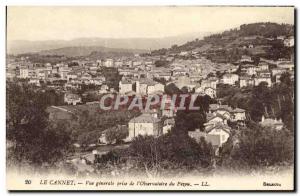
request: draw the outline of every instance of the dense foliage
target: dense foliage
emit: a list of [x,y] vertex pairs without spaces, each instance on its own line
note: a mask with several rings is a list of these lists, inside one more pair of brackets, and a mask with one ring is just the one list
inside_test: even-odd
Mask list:
[[164,175],[170,175],[170,172],[188,170],[194,169],[198,170],[205,169],[210,170],[212,165],[213,150],[211,144],[209,144],[203,139],[198,143],[193,139],[185,135],[181,135],[169,133],[154,139],[154,136],[139,136],[135,138],[127,149],[120,151],[112,151],[98,159],[97,162],[100,170],[104,171],[108,164],[119,165],[125,164],[127,168],[132,169],[136,171],[140,171],[149,177]]
[[[213,34],[205,37],[201,40],[197,39],[188,42],[182,45],[174,45],[167,49],[161,49],[152,51],[150,55],[167,55],[171,54],[176,56],[177,58],[190,59],[194,59],[193,55],[183,56],[177,55],[184,51],[190,51],[195,50],[214,62],[228,62],[235,63],[240,59],[242,55],[258,56],[270,59],[276,60],[280,58],[289,58],[293,53],[294,47],[289,48],[284,46],[282,40],[278,40],[277,37],[280,36],[288,37],[294,35],[294,26],[287,24],[281,24],[266,22],[268,23],[254,23],[241,25],[239,29],[236,28],[225,31],[221,33]],[[253,48],[248,48],[251,44]]]
[[71,140],[68,133],[66,132],[63,124],[49,124],[48,119],[48,115],[45,110],[47,106],[52,103],[48,98],[48,94],[41,91],[36,91],[30,86],[23,83],[7,82],[6,92],[7,94],[7,103],[6,107],[7,111],[7,120],[6,124],[7,140],[12,144],[8,150],[7,159],[8,157],[8,165],[12,162],[17,166],[20,164],[25,163],[37,166],[42,166],[45,164],[53,164],[63,160],[66,152],[68,152]]
[[238,107],[246,110],[249,114],[248,118],[256,122],[260,121],[263,115],[266,117],[277,118],[281,118],[289,130],[294,130],[294,93],[293,82],[291,81],[291,77],[289,73],[284,73],[281,77],[281,83],[275,84],[272,88],[267,87],[267,84],[262,82],[259,86],[239,88],[228,85],[218,85],[217,88],[218,97],[222,98],[224,104],[228,104],[234,107]]
[[285,165],[289,165],[293,163],[294,157],[294,135],[291,131],[286,129],[278,130],[266,127],[265,128],[261,127],[255,123],[248,124],[248,128],[242,129],[236,134],[236,139],[237,141],[234,146],[231,140],[223,147],[219,164],[225,168],[240,169],[253,169],[261,167]]

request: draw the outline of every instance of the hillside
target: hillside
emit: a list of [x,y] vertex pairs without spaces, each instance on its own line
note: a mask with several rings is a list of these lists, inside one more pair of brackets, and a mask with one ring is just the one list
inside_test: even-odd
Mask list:
[[234,62],[240,59],[242,55],[256,56],[270,59],[289,58],[293,52],[294,48],[289,48],[285,47],[282,39],[276,39],[281,36],[285,38],[290,36],[294,36],[294,26],[289,24],[265,23],[254,23],[252,24],[246,24],[242,25],[237,29],[231,29],[218,34],[207,36],[202,39],[196,39],[181,45],[174,45],[169,48],[163,48],[158,50],[152,51],[150,55],[178,55],[182,52],[187,52],[190,54],[200,54],[216,62]]

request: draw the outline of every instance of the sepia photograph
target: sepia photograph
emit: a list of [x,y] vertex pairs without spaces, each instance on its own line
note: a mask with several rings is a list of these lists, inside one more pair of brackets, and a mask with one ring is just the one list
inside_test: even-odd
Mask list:
[[291,6],[6,6],[6,49],[5,53],[6,95],[6,189],[10,191],[211,191],[256,191],[285,192],[295,191],[295,162],[296,158],[295,117],[295,7]]

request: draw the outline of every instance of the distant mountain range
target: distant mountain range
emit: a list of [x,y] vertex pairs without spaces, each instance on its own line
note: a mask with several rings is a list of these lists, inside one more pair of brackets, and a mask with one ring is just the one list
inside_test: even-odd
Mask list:
[[136,49],[130,49],[114,48],[110,48],[99,46],[74,46],[70,47],[65,47],[56,49],[44,50],[37,52],[42,55],[63,55],[68,57],[77,56],[87,56],[91,55],[93,56],[97,54],[100,56],[112,57],[113,56],[129,56],[138,53],[143,53],[147,52],[146,50]]
[[[166,48],[170,47],[175,44],[182,44],[190,40],[198,38],[200,39],[209,34],[207,31],[203,33],[193,33],[176,36],[159,38],[94,38],[80,38],[69,40],[57,40],[35,41],[20,40],[8,41],[7,46],[7,53],[10,54],[35,53],[50,54],[57,54],[60,52],[67,55],[72,55],[71,52],[67,52],[66,49],[71,49],[78,54],[84,53],[85,54],[89,52],[106,50],[112,51],[112,49],[122,50],[129,49],[130,52],[143,52],[157,49],[162,48]],[[82,50],[86,50],[85,52]]]

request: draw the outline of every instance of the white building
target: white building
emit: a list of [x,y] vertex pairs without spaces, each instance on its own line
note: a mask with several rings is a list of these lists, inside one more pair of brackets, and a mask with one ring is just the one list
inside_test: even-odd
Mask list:
[[244,109],[236,108],[234,109],[232,109],[230,113],[231,113],[231,118],[230,120],[235,122],[236,121],[244,121],[246,120],[246,116],[245,111]]
[[231,131],[230,127],[228,127],[228,126],[221,123],[219,123],[214,126],[207,129],[204,131],[209,135],[213,135],[218,137],[220,142],[219,147],[221,147],[228,139],[230,137]]
[[114,60],[112,59],[106,59],[104,63],[104,66],[107,67],[113,67],[114,65]]
[[282,68],[287,69],[291,71],[294,70],[294,63],[291,61],[281,61],[277,63],[277,67],[280,68]]
[[254,85],[257,86],[262,82],[266,82],[268,87],[271,87],[272,84],[271,77],[255,77],[254,80]]
[[289,47],[293,47],[294,45],[294,36],[291,36],[285,39],[284,40],[284,46]]
[[148,85],[147,90],[147,94],[149,94],[147,95],[156,93],[160,92],[164,92],[164,85],[160,83],[156,82],[154,84],[150,85]]
[[64,96],[64,102],[68,104],[75,105],[76,105],[82,101],[80,96],[76,94],[68,93],[67,92]]
[[121,80],[119,83],[119,93],[121,94],[125,94],[129,92],[132,92],[133,90],[133,83],[130,81],[125,80]]
[[60,67],[59,70],[59,74],[61,78],[61,79],[66,80],[67,80],[67,76],[70,71],[71,73],[71,68],[67,67],[63,66],[65,67]]
[[29,69],[26,67],[22,67],[19,69],[20,73],[19,77],[22,78],[29,78]]
[[205,87],[204,91],[204,95],[205,94],[211,97],[212,98],[216,98],[216,89],[209,87]]
[[281,130],[284,126],[284,124],[281,119],[277,120],[278,119],[266,118],[265,118],[263,114],[260,124],[263,127],[269,127],[273,128],[277,130]]
[[128,124],[129,135],[127,139],[125,140],[131,140],[139,135],[146,136],[144,135],[154,136],[156,137],[162,135],[162,129],[160,124],[160,120],[158,118],[154,117],[150,114],[146,113],[143,114],[130,120]]
[[242,65],[241,68],[241,72],[250,76],[255,75],[257,70],[257,67],[253,66],[255,65],[249,64],[244,64],[246,65]]
[[246,76],[242,76],[241,78],[240,76],[239,82],[240,88],[248,86],[253,86],[254,84],[254,79],[253,79],[250,77]]
[[222,79],[221,82],[224,84],[235,85],[235,83],[239,80],[239,76],[236,74],[225,74]]

